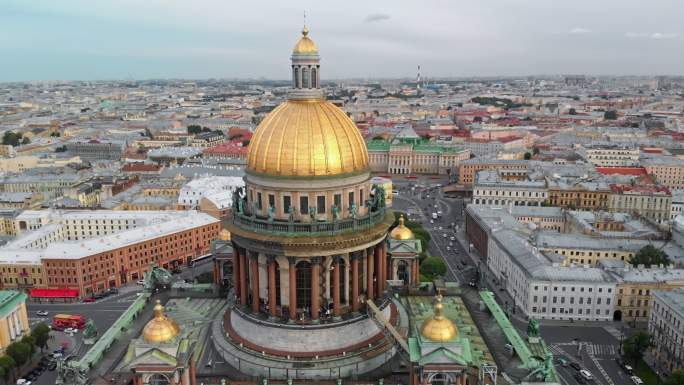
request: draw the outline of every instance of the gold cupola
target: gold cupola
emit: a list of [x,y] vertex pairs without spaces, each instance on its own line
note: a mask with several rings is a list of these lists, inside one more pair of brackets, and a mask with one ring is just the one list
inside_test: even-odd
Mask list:
[[281,104],[267,115],[255,130],[249,146],[246,173],[255,175],[300,178],[325,177],[357,174],[370,171],[368,153],[363,137],[354,123],[345,112],[325,99],[325,94],[320,88],[320,60],[316,46],[308,36],[309,30],[305,27],[291,57],[292,87],[288,94],[288,100]]
[[399,225],[394,228],[390,233],[390,238],[397,240],[407,240],[414,239],[414,234],[409,228],[405,226],[403,214],[399,217]]
[[429,341],[438,342],[446,342],[454,340],[458,335],[458,331],[456,325],[450,320],[444,316],[443,309],[442,296],[437,294],[433,316],[424,321],[421,327],[421,335]]
[[160,300],[157,300],[154,309],[154,318],[147,323],[143,330],[143,338],[146,342],[153,343],[165,343],[170,341],[180,335],[180,328],[174,320],[165,316],[164,312],[164,308],[161,304]]
[[308,37],[309,33],[309,29],[304,25],[302,32],[302,36],[296,44],[293,49],[293,54],[315,55],[318,53],[318,49],[315,43]]

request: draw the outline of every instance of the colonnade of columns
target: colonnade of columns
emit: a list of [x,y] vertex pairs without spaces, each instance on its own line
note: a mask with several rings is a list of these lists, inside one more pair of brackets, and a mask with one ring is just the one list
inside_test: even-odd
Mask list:
[[[310,319],[315,321],[319,319],[319,311],[322,307],[321,276],[328,279],[325,283],[332,301],[332,317],[341,317],[345,311],[341,293],[343,287],[350,312],[359,312],[363,299],[373,299],[382,295],[385,290],[388,277],[389,263],[387,251],[387,245],[384,241],[372,247],[342,255],[335,255],[311,257],[287,257],[287,277],[288,287],[287,298],[290,320],[297,320],[298,289],[298,264],[307,261],[311,269],[310,280]],[[260,288],[265,288],[266,294],[263,299],[268,305],[268,315],[273,318],[277,317],[278,289],[285,287],[278,282],[279,269],[284,269],[282,256],[279,264],[277,256],[266,255],[265,282],[260,282],[259,265],[259,255],[234,244],[233,265],[233,277],[236,299],[245,307],[249,306],[254,313],[260,312],[261,306]],[[262,269],[264,260],[262,256]]]

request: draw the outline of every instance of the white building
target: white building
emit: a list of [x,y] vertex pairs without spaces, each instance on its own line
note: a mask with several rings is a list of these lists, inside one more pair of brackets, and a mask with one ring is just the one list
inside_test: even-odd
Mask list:
[[594,145],[581,148],[578,152],[585,160],[598,167],[629,167],[639,165],[639,160],[640,152],[639,148],[634,147],[630,147],[612,144],[604,144],[600,145]]
[[214,200],[217,194],[225,194],[231,202],[223,202],[229,205],[232,204],[232,193],[236,188],[244,187],[244,181],[242,177],[224,176],[204,176],[193,179],[181,188],[178,200],[178,205],[190,208],[194,208],[198,206],[203,197],[207,197]]
[[674,290],[672,291],[655,291],[653,294],[654,299],[652,303],[648,325],[648,331],[652,336],[654,345],[651,352],[657,366],[661,371],[667,374],[684,368],[684,290]]
[[507,180],[501,177],[499,170],[484,170],[476,172],[472,202],[475,204],[481,204],[491,206],[541,206],[543,202],[548,199],[548,192],[545,181],[513,180]]

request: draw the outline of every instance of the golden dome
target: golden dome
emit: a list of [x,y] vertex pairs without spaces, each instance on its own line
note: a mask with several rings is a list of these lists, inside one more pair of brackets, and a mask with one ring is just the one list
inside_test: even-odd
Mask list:
[[428,340],[436,342],[447,342],[455,339],[458,335],[458,331],[454,323],[443,315],[442,295],[436,296],[437,301],[434,307],[434,315],[424,321],[421,327],[421,335]]
[[308,37],[309,31],[307,27],[305,26],[302,31],[302,36],[296,44],[293,49],[293,54],[304,54],[317,55],[318,51],[316,44]]
[[399,225],[393,229],[390,233],[390,238],[398,240],[405,240],[414,239],[414,234],[409,228],[404,225],[404,218],[402,213],[399,219]]
[[169,342],[180,334],[180,328],[176,322],[164,315],[164,308],[158,299],[154,308],[154,318],[147,323],[143,330],[143,338],[146,342],[155,343],[162,343]]
[[219,238],[220,240],[225,241],[229,241],[231,240],[231,236],[230,232],[226,229],[223,229],[220,233]]
[[322,99],[307,99],[303,100],[289,100],[276,107],[258,126],[250,142],[247,160],[247,171],[251,172],[276,176],[301,177],[330,176],[368,171],[369,163],[366,145],[359,131],[351,119],[341,109]]

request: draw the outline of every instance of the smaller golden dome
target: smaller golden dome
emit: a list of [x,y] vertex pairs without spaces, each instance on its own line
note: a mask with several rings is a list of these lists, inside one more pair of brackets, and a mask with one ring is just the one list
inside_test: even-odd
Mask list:
[[310,54],[314,55],[319,53],[316,45],[308,36],[309,30],[305,25],[302,31],[302,36],[293,49],[293,54]]
[[230,232],[226,229],[223,229],[220,233],[219,238],[220,240],[225,241],[229,241],[231,240],[231,236]]
[[414,234],[409,228],[404,225],[404,218],[402,213],[399,219],[399,225],[393,229],[390,233],[390,238],[398,240],[405,240],[414,239]]
[[164,308],[161,304],[160,300],[157,300],[154,309],[154,318],[147,323],[143,330],[143,338],[146,342],[155,343],[165,343],[170,341],[179,335],[180,335],[180,328],[175,321],[165,316],[164,312]]
[[443,315],[443,309],[442,296],[438,295],[436,298],[436,303],[434,307],[434,315],[424,321],[421,330],[421,335],[428,340],[436,342],[447,342],[455,339],[458,335],[458,331],[454,323]]

